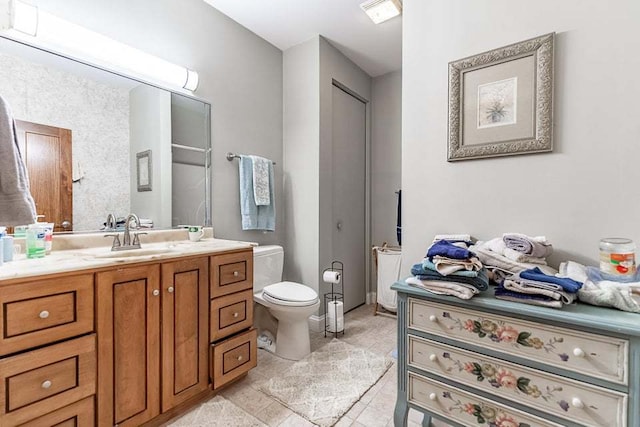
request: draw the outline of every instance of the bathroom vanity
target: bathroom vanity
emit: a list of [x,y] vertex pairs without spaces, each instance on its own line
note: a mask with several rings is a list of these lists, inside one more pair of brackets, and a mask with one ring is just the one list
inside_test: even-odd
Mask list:
[[425,414],[424,426],[434,417],[455,425],[573,426],[634,427],[640,424],[640,315],[583,304],[574,304],[559,310],[498,300],[488,291],[468,300],[433,294],[398,281],[392,287],[398,294],[398,392],[394,420],[396,427],[407,425],[407,409],[412,408]]
[[144,423],[159,424],[187,409],[256,366],[256,333],[253,327],[253,251],[249,243],[204,238],[201,242],[175,241],[144,245],[143,249],[113,254],[105,247],[59,251],[43,259],[15,261],[0,268],[0,426],[40,426],[63,425],[136,426]]

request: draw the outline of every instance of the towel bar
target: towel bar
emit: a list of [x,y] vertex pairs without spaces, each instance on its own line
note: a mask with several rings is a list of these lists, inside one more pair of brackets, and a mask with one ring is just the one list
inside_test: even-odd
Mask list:
[[[232,153],[233,152],[227,152],[226,154],[226,158],[228,161],[232,161],[235,159],[239,159],[241,158],[240,155]],[[273,165],[277,165],[275,161],[272,161]]]

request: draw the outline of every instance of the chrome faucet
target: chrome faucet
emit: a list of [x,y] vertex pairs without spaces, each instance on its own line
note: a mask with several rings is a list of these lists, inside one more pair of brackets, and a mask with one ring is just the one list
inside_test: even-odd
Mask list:
[[106,220],[105,225],[105,230],[110,231],[115,231],[117,228],[117,221],[115,216],[113,213],[109,213]]
[[122,244],[121,245],[118,233],[112,234],[108,234],[104,237],[114,237],[114,241],[111,250],[114,251],[129,250],[136,249],[140,249],[141,247],[139,239],[139,235],[148,233],[144,232],[133,232],[133,243],[131,240],[131,221],[135,221],[135,228],[132,230],[137,230],[139,226],[140,222],[138,217],[135,213],[130,213],[126,218]]

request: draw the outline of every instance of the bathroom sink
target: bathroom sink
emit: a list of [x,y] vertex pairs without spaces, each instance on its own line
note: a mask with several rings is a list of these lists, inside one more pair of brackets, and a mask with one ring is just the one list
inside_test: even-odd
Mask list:
[[120,251],[110,251],[107,253],[101,253],[93,256],[96,258],[101,259],[129,258],[145,256],[160,255],[173,252],[177,252],[172,248],[164,247],[166,248],[135,249]]

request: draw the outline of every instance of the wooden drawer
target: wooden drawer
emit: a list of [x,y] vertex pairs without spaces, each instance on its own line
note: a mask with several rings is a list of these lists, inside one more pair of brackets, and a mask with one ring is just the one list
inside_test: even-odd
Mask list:
[[92,274],[87,274],[46,280],[33,279],[32,281],[3,287],[0,296],[0,355],[5,355],[76,336],[93,331],[94,291]]
[[64,342],[0,360],[0,417],[3,426],[20,424],[63,407],[96,393],[96,350],[95,334],[92,335]]
[[234,253],[211,256],[210,297],[214,298],[248,289],[253,289],[253,250],[251,249],[245,251]]
[[409,298],[408,327],[440,336],[475,344],[481,347],[508,354],[520,356],[533,361],[545,363],[567,370],[626,385],[628,381],[628,341],[564,328],[560,328],[482,312],[463,309]]
[[409,365],[431,372],[461,383],[540,410],[547,413],[587,426],[614,426],[623,427],[627,425],[627,395],[510,363],[486,356],[409,335],[409,348],[408,361]]
[[479,425],[546,427],[552,426],[559,427],[560,425],[508,407],[488,399],[458,389],[428,378],[409,372],[408,377],[408,401],[427,410],[439,415],[449,421],[454,421],[466,426]]
[[246,373],[251,369],[257,365],[257,332],[255,328],[251,330],[211,346],[211,372],[213,388],[217,389]]
[[215,341],[252,326],[253,324],[253,289],[221,297],[212,300],[210,306],[210,340]]
[[95,425],[94,410],[94,396],[91,396],[38,418],[32,421],[20,425],[20,427],[90,427]]

